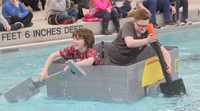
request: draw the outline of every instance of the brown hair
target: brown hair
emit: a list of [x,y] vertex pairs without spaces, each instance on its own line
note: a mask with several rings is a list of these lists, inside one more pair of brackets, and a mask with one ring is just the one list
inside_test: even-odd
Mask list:
[[148,9],[137,9],[139,10],[135,11],[134,18],[134,20],[146,20],[150,19],[151,15],[147,10]]
[[73,32],[73,33],[72,37],[75,38],[73,37],[78,38],[83,37],[84,40],[87,46],[87,48],[89,48],[93,47],[93,45],[95,41],[93,32],[89,29],[87,28],[80,28],[76,30]]

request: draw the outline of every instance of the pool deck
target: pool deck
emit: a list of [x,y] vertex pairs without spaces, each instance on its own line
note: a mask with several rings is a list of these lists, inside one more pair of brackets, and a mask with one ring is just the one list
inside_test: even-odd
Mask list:
[[[31,27],[20,29],[16,31],[4,32],[0,32],[1,37],[0,44],[0,51],[2,50],[15,48],[17,47],[21,47],[30,46],[34,44],[36,45],[40,44],[53,43],[58,43],[61,41],[66,41],[70,40],[72,31],[73,31],[78,28],[83,27],[90,28],[94,33],[96,38],[101,37],[105,37],[104,35],[100,35],[102,27],[101,26],[101,22],[83,22],[82,20],[78,20],[76,23],[67,25],[48,25],[47,21],[45,19],[44,14],[45,16],[45,12],[44,10],[35,12],[30,9],[30,6],[26,8],[31,11],[33,14],[33,18],[32,23],[33,21],[33,26]],[[188,0],[189,2],[189,19],[195,24],[196,22],[200,22],[200,0]],[[157,14],[157,23],[162,25],[163,23],[163,14]],[[120,19],[120,22],[121,26],[126,22],[131,20],[134,18],[122,18],[124,19]],[[157,29],[157,31],[162,31],[167,29],[178,28],[174,26],[168,27],[169,26],[165,27],[160,28],[162,29]],[[110,20],[109,29],[109,30],[113,31],[114,30],[114,26],[112,22]],[[89,11],[86,9],[84,9],[84,14],[85,14]],[[133,1],[132,6],[135,6],[135,3]],[[117,34],[115,33],[111,36],[113,37]],[[119,1],[118,6],[122,5]],[[177,26],[180,27],[185,27],[183,26]],[[0,11],[1,9],[2,5],[1,7],[0,5]]]

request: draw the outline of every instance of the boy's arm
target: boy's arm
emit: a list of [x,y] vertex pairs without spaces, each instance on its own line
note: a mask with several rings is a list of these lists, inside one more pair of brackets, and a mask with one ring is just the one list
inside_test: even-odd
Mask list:
[[168,71],[170,74],[172,70],[171,61],[171,57],[169,53],[164,46],[162,46],[160,47],[163,54],[163,56],[168,66]]
[[48,69],[50,65],[56,57],[60,56],[60,55],[59,51],[52,53],[48,58],[45,64],[41,73],[39,77],[39,81],[41,81],[48,76]]
[[1,13],[0,16],[0,24],[1,22],[4,26],[9,25],[7,21]]
[[21,19],[22,19],[27,16],[29,12],[24,5],[20,2],[19,3],[19,7],[21,10],[22,11],[18,13],[20,13],[19,16]]
[[[80,66],[89,66],[93,64],[95,60],[93,57],[89,57],[89,58],[76,62],[77,65]],[[69,68],[69,66],[66,66],[64,69],[64,70],[66,73]]]
[[78,62],[76,62],[77,65],[82,66],[88,66],[93,64],[95,60],[93,57],[90,57],[88,58]]
[[131,36],[126,36],[124,39],[127,46],[127,47],[132,48],[140,47],[148,44],[156,41],[157,40],[157,36],[155,36],[151,34],[149,34],[147,38],[141,39],[135,39]]

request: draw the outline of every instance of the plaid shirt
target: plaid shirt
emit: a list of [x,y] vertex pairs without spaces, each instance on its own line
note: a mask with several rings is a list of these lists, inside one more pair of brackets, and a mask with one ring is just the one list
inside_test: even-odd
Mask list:
[[67,47],[59,51],[60,55],[66,60],[73,59],[77,62],[88,58],[91,57],[93,57],[95,60],[93,64],[94,65],[98,65],[102,64],[102,60],[101,62],[98,51],[94,48],[87,48],[85,52],[81,53],[79,50],[75,50],[74,46],[70,46],[68,47]]

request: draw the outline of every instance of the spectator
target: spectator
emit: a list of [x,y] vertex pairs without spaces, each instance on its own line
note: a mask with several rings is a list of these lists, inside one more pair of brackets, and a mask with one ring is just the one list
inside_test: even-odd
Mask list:
[[89,14],[92,16],[94,16],[98,18],[103,18],[102,25],[102,34],[104,35],[108,35],[113,34],[108,30],[108,26],[110,17],[112,17],[113,22],[115,26],[117,32],[119,32],[120,26],[118,14],[117,9],[112,7],[111,2],[110,4],[110,0],[91,0],[90,5]]
[[88,9],[89,9],[89,0],[74,0],[72,1],[76,1],[78,2],[74,2],[78,4],[78,8],[79,12],[78,15],[78,19],[80,19],[84,17],[83,8]]
[[[186,24],[191,25],[192,23],[193,22],[189,21],[188,16],[188,0],[170,0],[171,5],[175,7],[176,8],[176,12],[173,17],[174,21],[175,21],[179,24],[177,25],[181,25],[181,26]],[[181,6],[183,10],[182,14],[183,12],[182,16],[183,14],[182,19],[181,21],[179,18],[179,9]]]
[[40,7],[39,9],[38,4],[39,0],[20,0],[23,4],[24,2],[24,5],[28,7],[29,5],[31,7],[33,11],[40,11]]
[[138,0],[137,3],[136,2],[138,8],[142,8],[146,7],[150,12],[152,16],[151,15],[150,22],[151,23],[154,25],[154,28],[159,28],[161,27],[157,24],[156,19],[156,13],[159,12],[163,12],[164,14],[164,18],[165,22],[164,25],[175,25],[176,23],[172,21],[172,19],[170,9],[171,8],[173,14],[174,13],[175,13],[176,10],[172,7],[170,5],[170,4],[169,0]]
[[24,27],[30,27],[34,24],[31,21],[33,17],[33,14],[26,9],[25,7],[20,1],[16,0],[8,0],[3,4],[2,11],[2,15],[5,17],[9,24],[13,24],[12,25],[16,23],[16,22],[20,22],[22,23]]
[[45,10],[45,8],[46,0],[40,0],[42,5],[42,9]]
[[124,0],[123,5],[120,7],[116,6],[116,5],[115,1],[113,4],[112,2],[113,0],[111,2],[113,5],[112,6],[117,9],[117,10],[119,14],[119,18],[122,18],[127,17],[129,11],[131,11],[132,7],[131,9],[131,4],[132,0]]
[[71,4],[70,0],[49,0],[48,2],[47,0],[46,9],[46,17],[48,21],[48,23],[52,25],[65,24],[71,24],[75,22],[76,22],[78,13],[78,9],[71,6]]
[[9,25],[6,19],[1,15],[0,16],[0,31],[4,31],[17,30],[23,27],[23,24],[19,22],[17,22],[13,25]]

